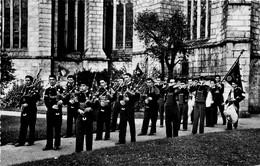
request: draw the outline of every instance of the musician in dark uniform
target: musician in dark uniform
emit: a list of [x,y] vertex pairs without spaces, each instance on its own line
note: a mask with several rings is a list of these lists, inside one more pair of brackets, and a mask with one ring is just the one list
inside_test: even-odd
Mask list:
[[[114,132],[117,128],[117,119],[120,112],[120,93],[122,89],[123,83],[124,85],[124,81],[123,77],[119,77],[121,78],[118,78],[118,83],[115,87],[114,89],[115,93],[114,92],[113,97],[115,101],[112,107],[112,119],[111,128],[111,132]],[[118,128],[119,130],[119,127]]]
[[160,92],[158,88],[155,85],[154,87],[154,82],[151,78],[147,78],[146,80],[146,84],[147,86],[144,94],[145,100],[145,108],[143,122],[142,126],[141,133],[138,134],[138,136],[146,135],[148,128],[150,119],[151,121],[151,129],[149,135],[152,135],[156,133],[156,123],[158,115],[158,100],[160,96]]
[[[188,126],[188,106],[189,92],[187,88],[186,81],[185,79],[181,79],[180,82],[178,94],[178,105],[180,113],[179,119],[180,121],[181,122],[182,119],[183,127],[183,131],[186,131]],[[179,125],[182,124],[180,123],[179,124]]]
[[[236,84],[238,83],[232,82],[232,88],[229,93],[228,96],[228,97],[225,103],[229,105],[234,104],[237,109],[236,108],[236,112],[239,116],[239,104],[243,99],[244,101],[245,96],[242,94],[244,93],[241,87],[240,87]],[[232,130],[232,124],[231,120],[228,119],[227,128],[226,130]],[[233,126],[235,130],[238,126],[238,119],[233,125]]]
[[159,90],[160,92],[160,97],[158,101],[158,109],[160,117],[160,127],[163,127],[164,123],[164,111],[165,113],[164,106],[164,102],[165,90],[167,83],[168,82],[165,82],[159,78],[157,78],[155,85]]
[[109,140],[110,138],[110,130],[111,112],[111,100],[112,98],[109,92],[109,89],[105,80],[100,80],[100,87],[97,91],[95,95],[96,99],[94,100],[99,103],[98,111],[97,116],[97,128],[96,141],[101,140],[102,140],[103,129],[104,123],[105,125],[105,136],[104,140]]
[[80,87],[78,95],[77,93],[78,104],[76,107],[78,110],[78,114],[76,122],[76,147],[75,151],[78,153],[82,151],[83,151],[84,139],[85,134],[86,136],[86,150],[88,151],[92,150],[93,142],[93,119],[94,121],[93,112],[94,104],[92,101],[91,102],[89,97],[90,95],[88,90],[88,86],[83,82],[81,82],[79,83]]
[[176,137],[178,136],[179,124],[179,109],[177,103],[178,96],[177,95],[179,90],[175,80],[173,78],[169,80],[168,86],[166,90],[165,99],[165,114],[166,132],[166,137]]
[[131,75],[130,73],[126,73],[124,76],[124,85],[122,88],[120,100],[121,109],[120,110],[120,121],[119,125],[120,129],[119,130],[119,141],[115,143],[116,145],[121,144],[125,144],[126,140],[125,139],[126,135],[127,123],[128,122],[130,127],[131,141],[132,142],[136,142],[136,138],[135,119],[135,107],[134,109],[135,101],[136,103],[139,99],[140,98],[140,94],[133,91],[134,85],[132,81],[131,80]]
[[[46,116],[47,122],[47,143],[43,150],[50,150],[52,149],[57,150],[60,148],[61,142],[61,136],[62,116],[62,109],[63,99],[62,94],[64,89],[60,86],[55,85],[57,81],[55,75],[50,75],[49,78],[50,87],[49,87],[45,90],[44,99],[45,104],[47,108],[47,112]],[[55,138],[54,149],[53,146],[53,130],[54,129],[55,134]]]
[[75,127],[75,128],[74,132],[76,129],[76,119],[78,114],[76,109],[77,101],[75,99],[75,93],[77,93],[77,88],[75,78],[73,75],[69,75],[67,78],[67,82],[68,81],[66,85],[65,94],[64,102],[67,106],[67,127],[66,136],[65,134],[64,138],[71,137],[73,136],[73,123]]
[[214,124],[217,124],[218,119],[218,115],[217,114],[219,108],[221,115],[223,123],[223,125],[226,125],[226,118],[224,114],[224,99],[223,95],[224,91],[224,84],[220,82],[221,80],[220,81],[220,76],[218,75],[215,76],[216,84],[215,95],[213,101],[214,99],[214,103],[216,107],[214,114],[215,118],[214,120]]
[[205,117],[206,101],[208,91],[208,87],[205,83],[205,77],[201,76],[199,79],[199,84],[197,85],[191,86],[190,89],[191,92],[195,92],[195,97],[194,114],[194,120],[193,125],[192,134],[196,134],[197,132],[198,127],[198,123],[200,123],[199,128],[199,133],[204,133],[204,121]]
[[37,108],[36,103],[40,98],[39,92],[33,84],[33,77],[29,75],[28,74],[25,78],[25,82],[26,82],[25,86],[22,91],[22,96],[19,102],[19,105],[21,108],[22,109],[20,122],[21,124],[20,128],[20,132],[19,139],[15,145],[16,147],[19,146],[23,146],[25,143],[26,141],[27,129],[29,125],[30,134],[29,132],[29,140],[27,146],[30,146],[34,144],[35,138],[35,126],[37,114]]

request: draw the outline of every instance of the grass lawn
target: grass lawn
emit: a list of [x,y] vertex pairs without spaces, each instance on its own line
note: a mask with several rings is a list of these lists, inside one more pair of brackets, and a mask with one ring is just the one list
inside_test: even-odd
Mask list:
[[110,148],[105,148],[96,150],[89,152],[85,152],[63,156],[61,156],[57,159],[48,159],[20,164],[28,166],[47,165],[63,166],[66,165],[135,165],[133,166],[142,165],[255,165],[260,164],[260,129],[250,129],[248,130],[235,130],[228,132],[223,132],[202,134],[192,135],[174,138],[168,138],[156,140],[123,145]]
[[[8,143],[12,143],[18,140],[20,127],[20,117],[16,116],[8,116],[2,115],[1,118],[1,145],[4,145]],[[35,139],[38,140],[46,139],[46,119],[44,118],[37,118],[35,129]],[[62,129],[61,131],[62,135],[65,135],[66,129],[66,122],[67,121],[63,120]],[[27,134],[27,139],[29,136],[29,129],[28,127]]]

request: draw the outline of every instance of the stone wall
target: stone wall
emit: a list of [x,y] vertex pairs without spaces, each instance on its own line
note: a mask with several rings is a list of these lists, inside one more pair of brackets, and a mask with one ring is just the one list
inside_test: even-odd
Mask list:
[[252,2],[252,6],[251,11],[252,11],[251,28],[251,37],[252,41],[251,52],[250,74],[249,85],[250,89],[249,90],[249,107],[250,111],[254,112],[258,110],[259,112],[260,108],[260,104],[259,106],[260,100],[260,2],[256,0]]

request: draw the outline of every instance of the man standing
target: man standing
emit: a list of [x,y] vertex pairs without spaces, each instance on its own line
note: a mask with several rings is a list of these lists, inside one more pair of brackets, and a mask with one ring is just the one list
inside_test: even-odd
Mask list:
[[196,134],[197,133],[198,123],[200,123],[199,128],[199,133],[204,133],[204,121],[205,117],[206,101],[208,91],[208,87],[209,86],[205,85],[205,79],[202,75],[199,79],[199,84],[197,85],[191,86],[190,89],[191,92],[195,92],[195,97],[194,114],[194,120],[193,125],[192,134]]
[[213,98],[214,102],[216,108],[214,114],[214,124],[217,124],[218,119],[218,115],[217,114],[219,108],[219,112],[220,111],[223,123],[223,125],[226,125],[226,119],[224,113],[224,99],[223,95],[224,91],[224,84],[220,82],[220,76],[218,75],[216,76],[215,77],[216,82],[215,86],[215,90],[214,93],[215,91],[214,100]]
[[[47,108],[47,112],[46,116],[47,122],[47,143],[43,150],[52,150],[50,149],[58,150],[60,146],[61,142],[61,136],[62,116],[62,106],[63,102],[62,99],[63,99],[61,94],[63,93],[63,88],[60,86],[56,86],[56,76],[54,75],[50,75],[49,78],[50,87],[49,87],[45,90],[44,99],[45,104]],[[53,129],[54,128],[55,134],[55,138],[54,149],[53,146]]]
[[76,147],[75,151],[78,153],[82,151],[83,151],[84,139],[85,134],[86,136],[86,150],[88,151],[92,150],[93,142],[93,109],[94,105],[89,99],[89,92],[87,91],[88,87],[85,82],[81,82],[80,85],[80,91],[78,95],[77,96],[79,105],[77,107],[79,115],[77,116],[76,127]]
[[[180,80],[180,83],[178,95],[178,103],[180,114],[179,119],[181,123],[181,119],[182,120],[183,126],[183,131],[186,131],[188,126],[188,104],[189,92],[186,85],[186,81],[187,80],[184,79]],[[179,125],[181,124],[180,122]]]
[[[67,78],[67,83],[65,91],[65,97],[64,101],[66,105],[67,103],[67,127],[66,136],[65,134],[64,138],[71,137],[73,136],[73,123],[75,126],[75,128],[74,133],[76,129],[76,119],[78,114],[77,113],[76,106],[77,104],[75,98],[75,93],[77,89],[76,85],[75,78],[73,75],[69,75]],[[74,123],[73,122],[74,120]]]
[[115,101],[112,108],[112,119],[111,128],[111,132],[114,132],[117,128],[117,121],[118,115],[120,112],[120,93],[124,83],[124,81],[123,77],[119,77],[121,78],[118,78],[118,84],[114,89],[115,93],[114,93],[113,97],[115,100]]
[[29,75],[28,74],[25,78],[25,86],[22,91],[22,96],[19,102],[19,106],[20,105],[22,110],[21,115],[21,117],[20,124],[21,122],[19,139],[15,145],[16,147],[19,146],[23,146],[25,143],[26,141],[27,129],[29,125],[30,134],[29,135],[29,140],[27,146],[30,146],[34,144],[35,138],[35,127],[37,112],[37,108],[36,103],[40,98],[39,92],[33,84],[33,77]]
[[166,128],[166,137],[176,137],[178,136],[179,124],[179,111],[176,98],[177,98],[178,89],[175,79],[170,79],[169,84],[169,85],[166,90],[165,105],[165,110]]
[[[232,82],[232,88],[229,93],[228,96],[227,101],[226,99],[226,104],[231,105],[231,103],[232,105],[233,103],[236,108],[236,112],[239,116],[239,104],[243,99],[244,101],[245,96],[243,96],[243,92],[244,93],[241,87],[237,87],[239,86],[234,82]],[[230,119],[227,124],[227,129],[225,130],[232,130],[232,123]],[[235,130],[238,126],[238,119],[233,125],[233,126]]]
[[121,107],[120,112],[120,121],[119,128],[120,126],[119,137],[119,141],[115,143],[116,145],[121,144],[125,144],[126,140],[125,139],[126,135],[127,123],[128,122],[130,127],[131,141],[132,142],[136,142],[136,138],[135,119],[135,107],[134,109],[135,102],[139,100],[140,94],[138,93],[133,92],[132,89],[134,88],[131,79],[131,75],[130,73],[126,73],[124,76],[124,85],[122,88],[122,92],[121,90],[122,97],[120,97],[120,103]]
[[159,109],[158,107],[160,118],[160,127],[163,127],[164,123],[164,103],[165,89],[167,85],[167,82],[162,81],[160,78],[157,78],[155,85],[158,88],[160,92],[160,97],[158,101],[158,105]]
[[100,87],[95,96],[96,98],[96,102],[99,102],[99,105],[97,117],[97,128],[96,141],[101,140],[102,140],[103,129],[104,123],[105,125],[105,130],[106,128],[105,136],[104,140],[109,140],[110,138],[110,129],[111,111],[111,96],[109,93],[109,89],[105,80],[100,80]]
[[146,84],[147,86],[145,92],[145,98],[146,96],[145,102],[145,106],[144,117],[142,126],[141,133],[138,134],[138,136],[146,135],[148,129],[150,119],[151,121],[151,129],[149,135],[152,135],[156,133],[156,123],[158,115],[158,100],[160,96],[160,92],[158,88],[155,86],[153,81],[151,78],[147,78],[146,80]]

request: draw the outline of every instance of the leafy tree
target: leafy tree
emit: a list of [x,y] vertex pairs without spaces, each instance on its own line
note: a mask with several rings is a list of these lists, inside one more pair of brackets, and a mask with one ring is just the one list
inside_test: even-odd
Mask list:
[[188,33],[188,28],[185,16],[180,9],[174,9],[171,13],[167,14],[159,14],[155,12],[150,11],[146,11],[142,13],[139,13],[134,23],[136,32],[137,31],[139,39],[144,42],[146,48],[145,53],[152,53],[155,58],[158,58],[161,64],[162,74],[163,79],[165,75],[164,70],[164,65],[165,63],[168,69],[168,74],[169,78],[173,78],[173,69],[176,64],[175,61],[177,53],[181,53],[185,54],[186,52],[184,41]]
[[0,56],[1,64],[1,70],[0,85],[1,85],[0,92],[3,93],[3,90],[9,82],[15,79],[15,76],[13,74],[15,70],[13,67],[12,62],[10,57],[8,57],[7,53],[4,52],[6,51],[1,50],[0,54],[1,58]]

